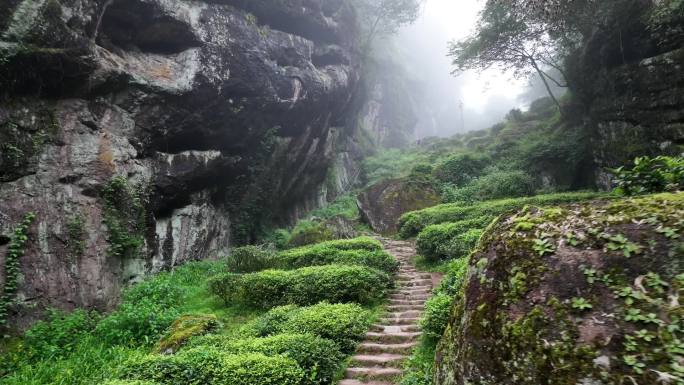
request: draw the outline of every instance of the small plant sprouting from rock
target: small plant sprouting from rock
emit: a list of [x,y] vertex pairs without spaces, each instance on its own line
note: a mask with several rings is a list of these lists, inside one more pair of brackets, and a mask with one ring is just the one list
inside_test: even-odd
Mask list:
[[632,242],[622,234],[618,234],[613,236],[604,236],[609,241],[606,245],[606,248],[611,251],[621,251],[625,257],[630,258],[633,254],[637,254],[641,253],[642,247]]
[[7,309],[13,300],[17,287],[20,265],[20,258],[23,256],[28,238],[28,232],[30,227],[36,216],[33,212],[28,212],[20,223],[15,229],[10,241],[7,254],[5,258],[5,264],[4,268],[5,276],[2,298],[0,300],[0,326],[4,326],[7,321]]
[[144,232],[146,228],[146,206],[148,199],[148,192],[143,182],[132,187],[124,177],[118,176],[112,179],[105,187],[102,194],[104,201],[104,221],[108,229],[108,241],[110,245],[109,250],[110,255],[122,258],[134,258],[138,256],[145,243]]
[[553,244],[548,240],[550,239],[535,239],[534,241],[533,250],[537,252],[539,256],[543,256],[547,254],[553,253],[555,249],[554,248]]
[[571,304],[572,308],[577,310],[579,311],[583,311],[592,309],[594,307],[584,298],[579,297],[575,297],[571,299]]
[[83,215],[77,214],[71,218],[67,224],[68,237],[67,242],[67,246],[70,254],[72,258],[74,258],[82,255],[85,249],[86,243],[84,238],[85,236],[85,225]]

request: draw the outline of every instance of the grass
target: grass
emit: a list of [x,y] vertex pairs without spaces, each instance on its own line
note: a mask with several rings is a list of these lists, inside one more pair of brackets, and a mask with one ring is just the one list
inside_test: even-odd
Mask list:
[[[173,321],[182,315],[199,315],[212,314],[216,316],[220,326],[211,333],[230,339],[241,339],[250,333],[248,326],[266,314],[267,310],[253,309],[234,303],[225,305],[223,301],[208,291],[207,279],[227,271],[225,260],[188,263],[170,272],[160,273],[124,291],[122,304],[109,315],[79,311],[69,314],[57,313],[45,322],[40,323],[30,329],[25,337],[3,340],[3,348],[0,352],[0,385],[88,385],[104,383],[109,379],[125,378],[132,362],[143,362],[149,358],[161,336],[165,334]],[[309,249],[371,250],[377,253],[381,247],[377,241],[369,238],[350,239],[309,246]],[[382,305],[375,303],[362,308],[368,316],[368,325],[380,316]],[[337,374],[343,373],[343,362]],[[299,252],[308,252],[305,247]]]

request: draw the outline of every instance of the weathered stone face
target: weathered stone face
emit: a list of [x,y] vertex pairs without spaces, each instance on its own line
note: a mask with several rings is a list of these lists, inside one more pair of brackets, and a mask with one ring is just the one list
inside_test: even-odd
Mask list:
[[438,194],[430,184],[413,181],[409,179],[387,180],[376,183],[360,193],[356,200],[363,220],[369,224],[373,230],[383,234],[397,233],[398,228],[398,222],[401,215],[407,212],[421,209],[439,204],[441,199]]
[[673,15],[671,22],[654,30],[648,23],[652,2],[635,0],[624,10],[624,14],[600,21],[607,24],[594,29],[585,39],[580,50],[567,61],[567,73],[573,94],[584,104],[584,112],[572,111],[565,115],[575,118],[581,117],[591,145],[597,186],[610,189],[612,180],[606,169],[618,167],[629,163],[637,156],[666,154],[675,155],[682,153],[684,141],[684,70],[684,35],[680,32],[684,21],[684,15]]
[[[28,320],[46,306],[111,308],[123,284],[189,260],[216,257],[233,241],[236,226],[246,227],[265,220],[288,221],[304,208],[315,206],[348,187],[357,167],[358,149],[351,140],[355,133],[347,128],[345,112],[357,81],[355,13],[347,1],[230,1],[222,3],[169,0],[68,0],[28,0],[8,2],[0,13],[0,140],[0,233],[7,234],[26,212],[36,212],[29,248],[22,259],[22,276],[15,317]],[[112,256],[110,231],[104,224],[102,189],[117,175],[144,187],[146,198],[142,248],[134,259]],[[77,219],[84,224],[83,240],[71,239],[69,223]],[[337,168],[335,183],[324,184],[330,168]],[[84,247],[75,254],[69,244],[84,241]],[[254,235],[251,229],[240,234],[243,240]],[[0,264],[5,253],[0,246]]]
[[658,378],[682,379],[676,371],[681,353],[662,354],[680,334],[682,267],[684,260],[680,238],[684,233],[681,223],[684,201],[681,193],[656,195],[616,201],[583,203],[562,208],[531,208],[499,221],[484,234],[477,251],[470,258],[470,268],[462,292],[454,300],[448,325],[436,351],[435,385],[493,384],[535,385],[540,384],[618,384],[626,381],[647,384],[659,383]]

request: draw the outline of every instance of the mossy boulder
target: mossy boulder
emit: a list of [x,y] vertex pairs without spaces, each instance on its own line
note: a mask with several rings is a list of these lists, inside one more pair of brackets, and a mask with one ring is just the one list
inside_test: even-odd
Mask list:
[[161,353],[173,353],[181,347],[192,337],[202,335],[210,332],[214,330],[219,326],[219,322],[216,316],[212,314],[195,314],[191,315],[183,315],[173,322],[166,335],[162,337],[155,349]]
[[440,196],[430,182],[406,178],[404,179],[394,179],[381,181],[371,186],[359,194],[357,198],[357,203],[363,220],[370,225],[374,231],[384,234],[396,233],[398,229],[398,220],[404,213],[429,207],[434,206],[440,203]]
[[452,306],[450,320],[436,352],[436,385],[495,384],[536,385],[541,384],[684,384],[684,323],[684,309],[680,306],[684,285],[684,242],[684,194],[676,193],[610,201],[596,201],[562,207],[542,208],[527,208],[490,226],[481,239],[476,252],[471,256],[469,273],[464,287]]

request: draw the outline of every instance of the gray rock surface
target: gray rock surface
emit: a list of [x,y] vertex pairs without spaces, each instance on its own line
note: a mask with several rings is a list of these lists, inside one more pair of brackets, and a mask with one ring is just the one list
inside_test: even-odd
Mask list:
[[429,183],[421,183],[408,178],[404,179],[385,180],[372,185],[360,193],[357,198],[357,204],[363,220],[370,225],[374,231],[384,234],[392,234],[397,232],[399,219],[404,213],[440,204],[440,196]]
[[[253,239],[265,224],[291,221],[307,210],[335,197],[356,181],[360,150],[346,112],[358,80],[355,13],[347,1],[293,0],[278,2],[262,0],[216,2],[171,0],[13,0],[0,6],[0,196],[0,234],[8,235],[26,212],[37,213],[28,248],[21,261],[20,289],[11,313],[15,325],[24,326],[48,306],[67,309],[75,307],[111,308],[117,302],[119,290],[127,283],[190,260],[216,257],[232,243]],[[144,244],[137,258],[123,258],[111,255],[102,190],[117,175],[146,188]],[[69,224],[78,219],[84,224],[83,250],[74,254]],[[7,237],[0,237],[0,266],[3,266]],[[0,285],[5,279],[0,267]]]

